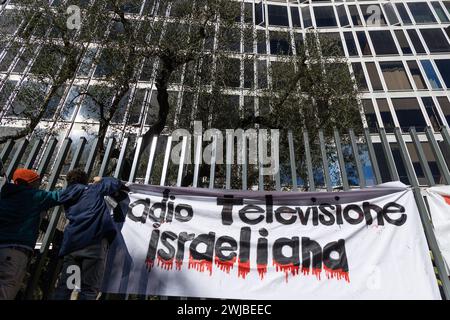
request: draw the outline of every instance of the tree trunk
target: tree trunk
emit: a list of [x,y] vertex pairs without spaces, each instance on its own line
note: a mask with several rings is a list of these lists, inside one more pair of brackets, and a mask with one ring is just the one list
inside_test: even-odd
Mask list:
[[166,125],[170,109],[169,97],[168,90],[168,86],[169,80],[174,70],[171,63],[163,61],[162,68],[156,80],[157,94],[157,100],[159,105],[158,118],[156,122],[143,136],[143,141],[141,150],[141,154],[149,145],[154,135],[160,135],[164,129]]

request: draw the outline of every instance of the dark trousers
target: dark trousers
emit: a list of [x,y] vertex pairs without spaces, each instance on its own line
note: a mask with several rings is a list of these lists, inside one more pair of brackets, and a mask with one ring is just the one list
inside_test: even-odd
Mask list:
[[[64,257],[63,266],[56,290],[53,296],[53,300],[70,300],[73,290],[79,290],[78,300],[95,300],[100,292],[104,273],[109,243],[105,238],[101,242],[76,251],[69,254]],[[80,287],[81,288],[76,288],[77,282]]]

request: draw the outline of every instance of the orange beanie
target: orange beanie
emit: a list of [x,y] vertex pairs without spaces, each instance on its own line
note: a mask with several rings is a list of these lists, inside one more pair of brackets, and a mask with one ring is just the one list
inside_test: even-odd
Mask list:
[[16,169],[13,175],[13,180],[15,184],[18,184],[18,182],[22,181],[26,183],[30,184],[40,179],[40,177],[37,172],[33,170],[25,169]]

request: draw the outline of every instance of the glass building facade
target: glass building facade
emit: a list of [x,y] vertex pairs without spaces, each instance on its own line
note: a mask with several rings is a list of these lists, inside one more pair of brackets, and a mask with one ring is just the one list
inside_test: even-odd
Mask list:
[[[437,132],[441,126],[450,125],[450,1],[440,0],[379,1],[333,0],[242,0],[241,23],[254,26],[257,39],[252,43],[238,36],[233,49],[233,62],[236,68],[236,77],[230,84],[229,99],[236,105],[236,109],[257,113],[264,108],[264,103],[251,88],[265,88],[270,80],[269,67],[279,56],[295,52],[296,44],[300,43],[310,29],[315,29],[339,41],[342,47],[342,54],[348,58],[350,71],[355,77],[361,96],[361,105],[364,111],[363,123],[374,132],[380,127],[384,127],[388,133],[392,133],[394,127],[400,127],[406,132],[413,125],[420,134],[429,125]],[[52,106],[42,123],[41,130],[57,130],[59,136],[75,138],[86,134],[85,126],[90,126],[95,129],[97,115],[89,111],[90,98],[74,99],[80,91],[96,86],[104,71],[105,66],[92,64],[92,59],[86,58],[78,70],[77,77],[62,90],[58,98],[51,102]],[[152,123],[157,107],[155,80],[158,64],[146,59],[142,64],[139,80],[132,88],[114,118],[110,131],[119,135],[125,132],[142,135]],[[4,128],[10,125],[14,115],[9,111],[32,65],[34,56],[39,54],[39,50],[28,52],[17,48],[11,49],[6,46],[0,49],[0,104],[3,108],[0,119]],[[178,112],[169,120],[178,123],[190,113],[183,109],[188,106],[195,108],[196,99],[188,92],[183,92],[183,85],[190,80],[190,69],[185,67],[177,75],[170,87],[170,97]],[[170,15],[170,7],[160,6],[157,0],[131,1],[126,10],[128,15],[137,16],[156,11]],[[10,0],[0,7],[0,26],[13,35],[17,26],[8,23],[8,16],[19,1]],[[94,45],[89,55],[100,54]],[[90,0],[78,1],[81,5],[87,5]],[[431,152],[426,152],[430,159],[433,164]],[[113,26],[105,32],[114,32]],[[63,1],[53,0],[55,5]],[[14,123],[20,126],[20,119]]]

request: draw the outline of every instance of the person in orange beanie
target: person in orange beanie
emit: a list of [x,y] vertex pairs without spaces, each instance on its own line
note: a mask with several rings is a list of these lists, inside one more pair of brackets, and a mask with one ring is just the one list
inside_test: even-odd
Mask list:
[[13,183],[8,182],[1,188],[0,197],[0,300],[11,300],[15,298],[22,284],[26,271],[28,263],[31,257],[37,240],[40,222],[42,213],[55,206],[60,205],[59,198],[59,191],[51,191],[38,190],[42,179],[37,172],[27,169],[17,169],[13,175]]

